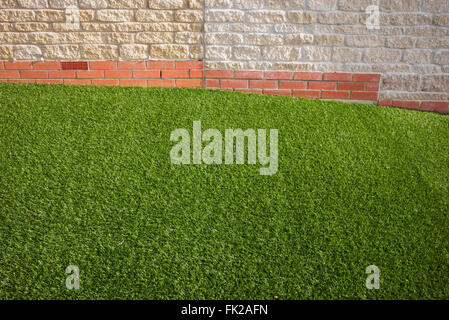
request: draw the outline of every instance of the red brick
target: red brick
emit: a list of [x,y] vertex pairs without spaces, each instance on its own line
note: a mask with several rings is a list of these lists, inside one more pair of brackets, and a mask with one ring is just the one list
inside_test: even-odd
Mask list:
[[287,80],[292,79],[293,75],[293,72],[285,71],[265,71],[264,74],[264,78],[267,79],[278,79]]
[[146,87],[147,85],[147,80],[129,79],[120,79],[120,86],[137,86]]
[[91,84],[91,80],[87,79],[65,79],[64,82],[64,84],[68,84],[81,85],[86,85]]
[[267,95],[276,95],[291,96],[292,93],[291,90],[264,90],[263,93]]
[[404,108],[419,109],[419,107],[420,103],[417,101],[397,101],[397,100],[392,102],[392,106]]
[[53,79],[64,78],[75,78],[75,71],[73,70],[65,70],[61,71],[49,71],[49,78]]
[[235,78],[238,79],[263,79],[263,71],[248,71],[242,70],[244,71],[237,71],[236,69],[235,74]]
[[233,78],[233,71],[231,70],[206,70],[206,78]]
[[351,91],[351,99],[354,100],[377,100],[378,96],[377,92],[357,92],[353,91],[352,93]]
[[449,102],[447,101],[434,101],[436,102],[428,101],[423,101],[421,104],[421,109],[426,110],[433,111],[437,111],[442,112],[440,111],[445,111],[447,112],[449,108]]
[[322,78],[323,74],[320,72],[295,72],[294,75],[294,80],[322,80]]
[[28,80],[20,79],[15,79],[13,80],[8,80],[8,82],[19,83],[35,83],[36,81],[37,80],[33,80],[27,79]]
[[203,78],[203,70],[190,70],[190,78]]
[[174,69],[175,63],[174,61],[148,61],[147,64],[147,68],[150,69]]
[[364,91],[365,89],[365,85],[364,83],[346,82],[339,82],[337,85],[337,89],[340,90],[360,91]]
[[275,80],[250,80],[250,88],[272,89],[277,89],[278,87],[278,82]]
[[357,81],[372,82],[376,82],[380,81],[380,74],[353,74],[353,81]]
[[279,88],[282,89],[306,89],[307,87],[307,82],[305,81],[279,81]]
[[90,64],[90,68],[91,70],[100,69],[105,69],[103,70],[112,69],[117,69],[117,62],[115,61],[91,61]]
[[263,92],[262,89],[235,89],[236,92],[251,93],[257,94],[261,94]]
[[90,70],[88,71],[77,71],[77,78],[82,79],[101,78],[105,77],[104,76],[104,71],[102,70]]
[[301,90],[293,90],[293,96],[296,97],[314,98],[320,98],[320,91],[319,91]]
[[124,79],[122,78],[132,78],[132,71],[130,70],[106,70],[104,72],[105,74],[105,78]]
[[201,79],[180,79],[176,80],[176,86],[179,87],[202,87],[203,83],[203,80]]
[[162,73],[161,78],[165,79],[166,78],[189,78],[189,70],[162,70]]
[[146,65],[144,61],[119,61],[118,64],[118,69],[146,69]]
[[22,78],[37,79],[44,79],[48,78],[48,72],[46,71],[28,70],[25,70],[21,71],[21,76]]
[[176,69],[202,69],[203,67],[203,62],[201,61],[177,61],[176,64]]
[[372,82],[370,83],[366,83],[366,91],[379,91],[379,83]]
[[33,68],[36,70],[60,70],[61,66],[60,62],[56,61],[39,61],[33,63]]
[[92,84],[95,85],[100,86],[104,86],[119,85],[119,80],[117,79],[94,79],[93,81],[92,79]]
[[52,84],[62,84],[63,82],[63,80],[61,79],[47,79],[43,80],[36,80],[37,83]]
[[322,91],[322,99],[349,99],[350,93],[349,91]]
[[19,71],[15,70],[0,70],[0,78],[20,78],[20,76]]
[[3,61],[0,61],[0,70],[5,68],[4,67]]
[[160,70],[137,70],[133,72],[134,76],[134,78],[160,78],[161,73]]
[[21,69],[19,70],[26,69],[32,69],[32,63],[28,61],[17,61],[13,62],[9,61],[5,61],[4,64],[5,69]]
[[324,80],[328,80],[345,81],[351,81],[352,77],[352,74],[350,73],[325,73],[324,76]]
[[223,88],[248,88],[248,81],[246,80],[221,80],[220,87]]
[[148,86],[151,87],[174,87],[175,85],[175,80],[171,79],[157,79],[153,80],[148,80]]
[[381,106],[391,106],[392,102],[391,100],[382,100],[380,101],[379,101],[378,105]]
[[316,90],[336,90],[336,82],[326,82],[320,81],[318,82],[309,82],[309,89]]
[[207,79],[206,82],[206,87],[208,88],[215,87],[219,87],[219,80],[211,80]]

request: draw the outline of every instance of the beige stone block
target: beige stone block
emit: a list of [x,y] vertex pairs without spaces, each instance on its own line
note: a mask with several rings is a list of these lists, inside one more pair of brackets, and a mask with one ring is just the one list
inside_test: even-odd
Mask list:
[[203,46],[201,45],[191,45],[190,48],[190,59],[203,59]]
[[442,92],[446,93],[449,92],[449,75],[427,75],[422,77],[422,91],[427,92]]
[[13,55],[15,59],[20,60],[37,60],[41,58],[42,58],[42,53],[41,49],[37,46],[33,45],[15,45],[13,49]]
[[[108,1],[108,0],[79,0],[79,6],[80,8],[97,9],[103,9],[108,7]],[[61,7],[64,8],[68,7],[68,5],[65,5]],[[69,0],[69,1],[65,0],[67,2],[71,1]],[[71,5],[75,5],[77,4],[73,4]],[[113,2],[111,1],[109,1],[109,2]],[[62,0],[58,0],[60,1]]]
[[396,14],[391,17],[391,24],[394,25],[406,26],[413,25],[428,25],[432,23],[432,16],[429,14],[404,13],[403,13],[399,13],[401,14]]
[[332,48],[328,47],[312,46],[306,46],[302,48],[302,56],[303,60],[312,61],[330,61],[332,57]]
[[120,57],[123,59],[147,59],[148,57],[148,47],[147,45],[139,44],[125,44],[120,46]]
[[419,79],[420,81],[419,75],[411,74],[384,74],[381,81],[382,90],[405,91],[417,91],[419,86]]
[[29,10],[7,9],[3,9],[1,10],[0,11],[0,21],[3,22],[19,22],[34,21],[35,19],[35,15],[33,10]]
[[62,59],[66,60],[71,59],[79,59],[80,57],[80,50],[78,45],[73,45],[65,44],[63,45],[46,45],[42,46],[42,50],[43,58],[45,59],[52,60],[50,59],[58,60]]
[[449,11],[449,1],[445,0],[426,0],[424,1],[423,2],[423,11],[427,12],[444,13],[448,13]]
[[212,45],[210,46],[206,46],[206,51],[205,56],[207,59],[218,60],[228,60],[232,59],[232,48],[228,46],[216,46]]
[[401,58],[401,52],[402,51],[398,50],[379,48],[370,48],[365,51],[363,60],[364,62],[375,63],[388,63],[399,62]]
[[300,48],[295,47],[275,46],[272,46],[268,47],[264,47],[262,50],[262,57],[264,60],[281,61],[296,61],[300,59],[301,55]]
[[333,48],[333,51],[332,60],[338,62],[360,62],[362,58],[363,51],[362,49],[342,48]]
[[313,10],[319,11],[322,10],[326,11],[331,10],[335,10],[337,7],[338,0],[308,0],[308,9]]
[[293,11],[288,13],[288,20],[293,23],[304,24],[311,24],[316,22],[317,18],[317,13],[313,12]]
[[218,10],[214,9],[216,10],[207,10],[205,14],[207,23],[208,22],[224,22],[228,23],[237,22],[243,22],[244,12],[240,10]]
[[449,15],[439,15],[434,17],[434,23],[435,25],[449,27]]
[[151,45],[150,53],[152,59],[189,59],[189,48],[187,45],[171,44],[159,44],[157,45]]
[[186,44],[201,44],[202,40],[202,34],[197,32],[177,32],[179,33],[175,33],[175,43]]
[[132,33],[128,33],[115,32],[107,34],[107,43],[110,44],[130,44],[134,43],[134,34]]
[[147,22],[167,22],[174,21],[174,12],[169,10],[138,10],[136,13],[135,18],[136,16],[136,21]]
[[344,24],[357,24],[359,19],[359,15],[354,13],[334,12],[330,13],[320,13],[318,17],[318,21],[321,23],[326,24],[337,24],[335,25]]
[[449,38],[445,37],[446,38],[440,37],[436,37],[432,38],[421,38],[417,40],[417,45],[416,43],[417,48],[422,48],[441,49],[445,49],[449,48]]
[[382,0],[381,2],[380,9],[383,11],[391,12],[395,12],[408,11],[415,12],[419,11],[419,5],[420,1],[418,0]]
[[255,23],[278,23],[286,21],[286,16],[284,11],[276,10],[254,10],[256,11],[251,11],[247,13],[245,17],[246,21],[246,22]]
[[440,65],[449,65],[449,50],[441,50],[436,53],[434,57],[434,63]]
[[136,35],[135,39],[136,43],[152,44],[154,44],[173,43],[174,37],[174,33],[170,32],[143,32],[136,34]]
[[266,8],[275,9],[292,10],[296,10],[303,9],[305,1],[303,0],[281,0],[283,1],[275,0],[265,0],[265,6]]
[[134,12],[130,10],[119,10],[105,9],[101,9],[103,10],[98,10],[96,16],[98,21],[105,22],[119,22],[132,21],[134,16]]
[[202,22],[203,20],[203,14],[201,10],[177,10],[175,13],[175,21],[186,22]]
[[430,63],[432,56],[432,50],[415,49],[411,49],[409,50],[405,50],[403,56],[403,62],[408,63],[424,63],[422,64]]
[[13,57],[13,47],[11,46],[4,45],[0,45],[0,58],[1,60],[5,60],[9,59]]
[[234,7],[240,9],[249,9],[253,10],[258,9],[263,9],[264,7],[264,0],[234,0]]
[[208,44],[216,45],[225,44],[238,44],[243,43],[243,37],[241,34],[223,33],[210,33],[205,35],[205,43]]
[[245,34],[244,37],[244,42],[245,44],[258,45],[279,45],[283,44],[283,35],[279,34]]
[[185,0],[149,0],[148,3],[148,7],[151,9],[180,9],[187,8],[187,1]]
[[[18,31],[26,32],[43,31],[47,31],[51,28],[49,23],[39,22],[18,22],[20,23],[15,23],[15,30]],[[10,31],[8,30],[3,30],[6,31]],[[0,29],[1,31],[1,27],[0,25]]]
[[387,38],[386,41],[386,47],[391,48],[405,49],[414,47],[415,39],[416,38],[408,37],[395,37],[391,38]]
[[63,33],[49,32],[38,32],[34,33],[30,33],[28,37],[29,41],[29,43],[34,44],[56,44],[65,43],[67,38],[67,35]]
[[48,4],[47,0],[17,0],[18,3],[20,7],[25,8],[48,8]]
[[115,9],[142,9],[147,7],[146,4],[146,0],[108,0],[108,8]]
[[384,38],[382,37],[371,35],[361,35],[357,36],[347,36],[346,39],[346,45],[350,47],[382,47],[384,44]]
[[239,60],[250,60],[259,59],[261,51],[260,47],[256,46],[236,46],[232,48],[233,58]]
[[41,22],[64,22],[66,21],[66,17],[65,10],[35,10],[35,20]]

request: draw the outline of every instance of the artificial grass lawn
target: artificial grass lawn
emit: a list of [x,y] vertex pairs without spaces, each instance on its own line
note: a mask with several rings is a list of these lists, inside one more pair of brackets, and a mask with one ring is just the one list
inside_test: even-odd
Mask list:
[[[449,298],[449,116],[365,105],[192,89],[135,88],[18,84],[1,83],[0,93],[0,298],[5,299],[223,299],[334,299]],[[170,132],[178,127],[192,131],[193,120],[201,120],[203,129],[279,129],[279,171],[273,176],[260,176],[259,165],[173,165],[170,160]],[[380,290],[367,290],[365,268],[373,264],[380,268]],[[80,270],[80,290],[66,290],[67,265],[77,265]]]

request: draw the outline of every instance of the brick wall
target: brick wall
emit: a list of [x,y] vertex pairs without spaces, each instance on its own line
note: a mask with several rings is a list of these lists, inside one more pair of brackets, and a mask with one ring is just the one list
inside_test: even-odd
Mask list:
[[[364,92],[363,101],[376,101],[384,105],[444,111],[449,99],[449,0],[0,0],[0,39],[1,81],[28,81],[27,76],[46,73],[23,72],[5,68],[10,61],[45,62],[85,60],[89,63],[87,72],[94,71],[95,61],[109,64],[124,61],[139,61],[147,67],[149,60],[171,60],[175,71],[178,60],[203,60],[205,69],[210,73],[220,69],[227,74],[232,73],[232,78],[202,78],[206,87],[276,94],[306,95],[312,97],[351,100]],[[112,72],[90,72],[102,76],[90,79],[78,79],[78,73],[83,74],[82,70],[74,71],[74,78],[55,78],[57,68],[48,71],[44,77],[35,81],[123,84],[130,83],[152,85],[157,82],[150,78],[136,79],[137,71],[116,73],[120,78],[105,77]],[[380,74],[379,88],[364,84],[363,88],[354,80],[337,80],[331,86],[325,78],[330,73],[345,74],[346,79],[357,74]],[[184,77],[182,82],[160,73],[160,83],[199,85],[199,78]],[[379,8],[379,27],[368,28],[374,13],[365,11],[371,4]],[[284,71],[292,77],[284,80],[266,78],[270,71]],[[301,74],[321,74],[321,80],[295,80],[295,76]],[[240,74],[258,74],[263,78],[238,78]],[[354,89],[341,89],[355,82]],[[269,87],[258,88],[258,84]],[[322,88],[317,83],[323,81]]]

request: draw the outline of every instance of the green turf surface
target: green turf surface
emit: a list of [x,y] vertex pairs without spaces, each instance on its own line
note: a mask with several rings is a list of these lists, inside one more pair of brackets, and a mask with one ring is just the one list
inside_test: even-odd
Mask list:
[[[334,299],[449,298],[449,117],[445,115],[365,105],[192,89],[135,88],[18,84],[0,83],[0,299],[116,299],[275,299]],[[279,129],[279,171],[273,176],[260,176],[259,165],[173,165],[170,160],[170,132],[178,127],[192,130],[193,120],[201,120],[203,128]],[[380,267],[381,282],[379,290],[367,290],[365,269],[369,264]],[[67,265],[77,265],[80,270],[80,290],[66,290]]]

